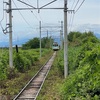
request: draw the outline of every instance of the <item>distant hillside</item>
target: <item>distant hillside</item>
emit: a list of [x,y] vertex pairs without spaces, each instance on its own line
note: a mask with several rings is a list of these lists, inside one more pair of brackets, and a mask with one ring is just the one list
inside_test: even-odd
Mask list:
[[100,38],[100,34],[98,33],[93,34],[98,38]]

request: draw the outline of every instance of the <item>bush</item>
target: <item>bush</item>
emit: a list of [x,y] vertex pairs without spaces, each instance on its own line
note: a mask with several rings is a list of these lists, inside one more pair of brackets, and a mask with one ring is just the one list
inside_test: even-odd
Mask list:
[[[96,44],[94,48],[94,46],[91,46],[91,48],[87,48],[83,47],[83,48],[80,54],[81,54],[78,58],[77,62],[78,64],[76,70],[72,73],[74,74],[70,74],[69,76],[65,81],[61,89],[62,97],[63,100],[79,100],[77,99],[86,100],[99,100],[100,98],[100,46],[96,46]],[[83,50],[84,48],[84,52]]]
[[0,80],[3,80],[7,78],[7,71],[2,62],[0,62]]

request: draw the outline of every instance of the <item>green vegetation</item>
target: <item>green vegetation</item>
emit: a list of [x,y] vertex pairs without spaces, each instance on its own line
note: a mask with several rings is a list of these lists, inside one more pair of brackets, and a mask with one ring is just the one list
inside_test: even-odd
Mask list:
[[[69,71],[70,73],[66,80],[65,80],[63,85],[62,85],[60,89],[61,89],[61,96],[62,100],[99,100],[100,98],[100,47],[99,43],[100,43],[98,39],[94,36],[92,32],[80,34],[76,32],[72,34],[74,35],[70,35],[69,33],[69,44],[71,44],[70,46],[74,45],[74,47],[73,48],[71,47],[71,50],[69,47],[70,52],[73,51],[72,48],[77,53],[70,53],[74,55],[72,56],[69,55]],[[75,49],[76,47],[78,49]],[[73,59],[74,57],[74,61]]]
[[[63,51],[58,51],[57,54],[56,58],[44,84],[42,89],[37,99],[38,100],[100,100],[100,41],[94,36],[92,32],[86,32],[82,33],[78,32],[71,32],[68,36],[68,62],[69,74],[67,78],[65,80],[64,77],[64,68]],[[13,71],[13,73],[11,73],[12,71],[6,67],[4,66],[6,66],[8,62],[8,58],[5,57],[5,54],[8,55],[8,53],[6,53],[2,56],[0,57],[4,57],[0,60],[0,70],[0,80],[1,78],[0,84],[1,88],[3,87],[2,91],[1,89],[0,92],[2,94],[10,94],[12,95],[18,93],[18,92],[25,84],[26,80],[28,81],[33,74],[39,69],[40,63],[38,62],[45,62],[45,60],[49,57],[44,55],[51,51],[46,50],[44,53],[42,50],[42,56],[43,54],[44,58],[40,59],[39,58],[39,48],[37,51],[37,49],[33,52],[29,50],[20,51],[17,55],[17,53],[14,53],[14,59],[18,59],[16,60],[14,60],[14,66],[16,66],[16,70]],[[22,84],[20,85],[15,89],[14,88],[18,83]],[[10,79],[12,80],[11,81],[9,80],[11,76],[8,76],[11,75],[15,77]],[[10,74],[6,71],[9,70]],[[6,60],[1,60],[4,58]],[[44,44],[45,45],[44,47],[48,46]],[[30,67],[33,66],[34,64],[34,67]],[[45,38],[44,41],[46,41]],[[24,62],[25,59],[25,64]]]
[[42,58],[39,57],[40,52],[39,49],[31,49],[25,50],[19,49],[19,52],[17,53],[15,52],[15,48],[13,53],[14,57],[13,56],[14,60],[14,68],[12,69],[10,68],[8,64],[9,64],[8,55],[8,48],[7,50],[2,52],[0,60],[0,95],[5,95],[11,99],[12,96],[16,94],[18,94],[18,93],[25,85],[32,77],[41,67],[47,60],[52,54],[52,53],[51,49],[43,49],[42,47]]
[[6,95],[6,97],[11,99],[14,95],[18,94],[18,93],[32,77],[41,67],[47,60],[52,54],[54,52],[50,49],[49,48],[50,45],[45,44],[48,43],[50,43],[50,39],[48,38],[43,38],[42,41],[42,58],[40,58],[40,50],[38,49],[39,45],[39,39],[37,38],[35,38],[26,43],[27,44],[29,45],[24,45],[24,47],[20,48],[19,49],[17,53],[14,47],[13,50],[13,68],[10,68],[9,65],[9,52],[8,48],[1,48],[0,51],[1,51],[0,54],[0,96],[2,95]]
[[75,32],[71,32],[68,36],[69,43],[68,54],[68,60],[69,76],[65,79],[63,78],[64,70],[64,64],[63,55],[63,51],[59,51],[57,54],[57,58],[56,58],[54,63],[45,83],[37,100],[100,100],[100,44],[99,39],[98,39],[94,36],[92,32],[85,33]]
[[69,99],[67,100],[73,99],[71,100],[75,99],[74,100],[76,99],[81,100],[99,100],[100,96],[100,62],[99,64],[100,60],[100,46],[96,46],[90,49],[93,49],[91,50],[84,50],[84,46],[79,54],[76,61],[76,66],[73,68],[75,68],[72,74],[70,74],[68,78],[65,81],[63,85],[61,91],[62,89],[62,96],[63,100]]
[[[22,45],[22,48],[25,49],[32,49],[39,48],[40,44],[40,39],[38,38],[34,38],[30,40],[26,43]],[[41,47],[44,48],[50,48],[51,44],[51,42],[54,40],[51,40],[51,37],[47,38],[48,37],[43,37],[41,40]]]

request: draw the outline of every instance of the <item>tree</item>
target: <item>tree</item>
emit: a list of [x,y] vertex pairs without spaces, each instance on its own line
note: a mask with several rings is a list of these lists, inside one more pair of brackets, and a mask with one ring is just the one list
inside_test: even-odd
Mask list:
[[[25,49],[32,49],[39,48],[40,44],[40,39],[38,38],[32,38],[34,39],[30,39],[29,41],[22,45],[22,48]],[[50,48],[51,44],[49,44],[53,41],[50,36],[48,39],[47,37],[43,37],[41,40],[41,44],[42,48]]]
[[23,47],[22,48],[26,49],[25,48],[27,49],[38,48],[39,48],[39,38],[34,38],[30,40],[21,46]]

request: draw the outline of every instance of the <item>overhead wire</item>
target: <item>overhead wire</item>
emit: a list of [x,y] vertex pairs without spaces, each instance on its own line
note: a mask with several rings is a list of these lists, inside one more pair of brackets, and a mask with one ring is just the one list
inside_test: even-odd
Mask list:
[[[33,14],[37,20],[40,21],[41,20],[43,23],[42,17],[41,17],[39,12],[38,11],[38,15],[40,19],[39,20],[38,18],[33,12],[34,11],[30,10],[31,12],[31,14],[32,12]],[[28,0],[27,1],[30,5],[30,1]],[[37,8],[39,6],[37,3]]]
[[[32,10],[30,10],[31,12],[35,17],[38,21],[39,21],[39,20],[35,14],[34,14]],[[28,0],[27,1],[30,3],[30,1]],[[28,5],[27,7],[29,8]]]
[[[70,33],[73,23],[74,17],[74,12],[72,12],[70,16],[68,24],[68,29]],[[74,6],[75,9],[74,5],[75,3],[75,0],[74,0],[72,4],[70,9],[72,10]],[[77,4],[77,3],[76,2],[76,4]],[[75,4],[75,6],[76,6],[76,5]]]
[[[34,27],[32,27],[24,17],[20,11],[18,10],[19,13],[28,26],[29,26],[33,31]],[[17,39],[16,40],[18,44],[19,40],[18,38],[19,38],[18,33],[17,35],[13,34],[15,35]],[[12,0],[14,4],[16,7],[17,8],[18,8],[14,1],[15,0]],[[28,32],[29,32],[29,31],[28,30]],[[25,34],[25,36],[26,36],[26,35]]]
[[[2,24],[3,19],[4,21],[4,0],[3,1],[3,12],[2,10],[3,15],[0,21],[0,26],[3,32],[3,29],[4,31]],[[3,51],[4,51],[2,46],[2,51],[0,57],[0,62],[2,59],[2,57],[4,52]]]
[[75,13],[78,11],[84,2],[86,0],[83,0],[79,7],[76,9]]
[[[41,17],[39,13],[40,20],[35,14],[34,14],[32,10],[30,10],[31,12],[39,22],[41,20],[43,22]],[[26,1],[30,4],[29,5],[31,4],[29,0]],[[28,5],[27,6],[29,9]],[[38,31],[37,29],[36,31]]]
[[73,24],[75,14],[73,12],[73,14],[70,26],[69,33],[71,31]]
[[75,4],[74,9],[76,8],[80,0],[77,0],[76,5]]
[[[1,20],[0,21],[0,25],[3,31],[2,21],[4,20],[4,3],[3,4],[3,15]],[[2,1],[4,2],[4,0]]]
[[[33,28],[24,17],[20,11],[19,9],[18,11],[19,13],[23,19],[30,28]],[[16,8],[18,8],[14,1],[14,0],[11,1],[14,3],[14,4]]]
[[[73,25],[73,20],[74,20],[75,13],[80,9],[80,7],[81,7],[85,0],[82,1],[78,8],[77,8],[78,5],[80,0],[77,0],[76,4],[75,5],[73,10],[74,10],[74,14],[70,17],[69,24],[70,25],[70,28],[69,31],[71,31],[72,25]],[[75,0],[74,1],[71,8],[72,8],[75,2]],[[77,9],[76,8],[77,8]],[[76,9],[76,10],[75,10]],[[71,24],[70,24],[71,23]]]
[[75,1],[76,0],[74,0],[72,5],[71,8],[72,9],[74,5]]
[[[4,2],[4,0],[3,1],[3,16],[0,22],[0,25],[4,34],[8,33],[7,29],[9,28],[8,24],[7,23],[8,19],[7,21],[7,13],[5,13],[5,18],[6,24],[6,28],[4,29],[2,25],[2,21],[4,20],[4,3],[6,3],[8,2]],[[7,9],[7,4],[5,5],[5,9]]]
[[[31,12],[35,17],[38,21],[39,22],[41,18],[39,20],[38,17],[32,12],[34,11],[30,10]],[[36,28],[36,32],[40,31],[38,30],[40,29]],[[29,4],[31,4],[29,0],[27,0]]]

